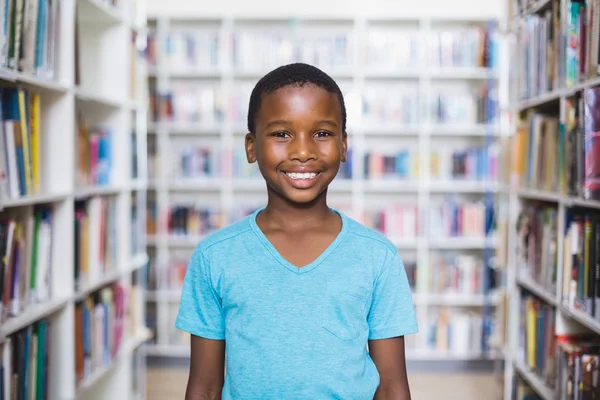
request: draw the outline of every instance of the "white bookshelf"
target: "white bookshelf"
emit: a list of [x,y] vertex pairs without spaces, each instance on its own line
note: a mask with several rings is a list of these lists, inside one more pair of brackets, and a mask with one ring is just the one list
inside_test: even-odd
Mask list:
[[[38,192],[14,198],[1,191],[0,214],[2,219],[14,213],[29,212],[44,204],[52,210],[52,231],[49,294],[48,300],[29,305],[0,325],[0,344],[6,344],[14,334],[41,320],[48,320],[51,330],[48,352],[49,363],[46,369],[48,388],[47,399],[109,399],[119,392],[119,398],[145,398],[145,383],[144,344],[152,335],[144,325],[145,303],[139,300],[145,291],[145,268],[148,262],[145,235],[147,172],[146,145],[147,98],[145,81],[147,74],[142,58],[134,56],[132,40],[134,33],[139,35],[138,52],[143,52],[146,30],[145,6],[142,0],[119,0],[115,5],[103,0],[57,0],[59,11],[56,28],[54,77],[47,77],[11,70],[0,70],[0,88],[19,87],[40,95],[40,188]],[[121,343],[114,356],[101,365],[94,366],[79,384],[76,375],[76,305],[80,300],[118,282],[128,289]],[[116,224],[112,238],[116,245],[115,261],[113,266],[78,286],[75,281],[75,203],[98,197],[114,199]],[[111,132],[110,157],[112,165],[108,182],[98,185],[83,185],[77,181],[78,129],[76,118],[80,112],[89,127],[102,126]],[[75,80],[76,46],[79,53],[81,80],[78,86]],[[137,206],[137,221],[132,223],[132,205]],[[79,46],[75,42],[75,33],[78,28]],[[132,149],[132,132],[137,136]],[[139,156],[132,162],[134,149]]]
[[[520,305],[520,297],[522,293],[529,293],[554,310],[555,315],[554,335],[558,337],[569,338],[569,336],[586,335],[588,339],[600,336],[600,325],[598,318],[572,306],[568,300],[567,286],[565,282],[566,264],[571,255],[565,254],[566,236],[568,228],[566,221],[567,213],[575,209],[597,213],[600,208],[600,201],[587,200],[577,195],[570,195],[565,191],[553,191],[541,190],[538,186],[528,187],[523,177],[512,171],[510,176],[509,189],[505,200],[509,207],[508,217],[507,290],[509,297],[507,319],[507,349],[505,363],[505,375],[504,400],[522,400],[515,395],[518,380],[525,382],[542,399],[562,398],[568,395],[552,388],[538,372],[526,362],[521,335],[520,324],[524,317]],[[538,204],[555,209],[557,217],[556,252],[556,287],[553,291],[525,273],[526,266],[520,262],[516,253],[519,241],[517,226],[520,213],[527,205]],[[513,118],[510,122],[512,134],[516,137],[518,130],[517,120],[528,111],[534,111],[557,118],[560,129],[564,129],[568,121],[567,112],[567,103],[569,99],[581,94],[585,90],[600,85],[600,80],[597,76],[583,77],[573,85],[566,85],[561,76],[554,88],[549,89],[528,97],[519,96],[522,88],[516,80],[524,79],[521,70],[517,67],[512,69],[511,100],[511,111]],[[514,9],[510,16],[511,35],[510,39],[511,55],[514,65],[522,67],[523,49],[518,48],[522,37],[519,29],[526,26],[527,17],[542,15],[561,3],[548,0],[523,1],[524,8],[520,14]],[[574,337],[573,342],[590,342]],[[531,74],[542,75],[539,70],[532,70]],[[563,18],[569,18],[570,13],[565,11]],[[570,394],[577,397],[581,394]]]
[[[435,320],[431,313],[439,308],[493,316],[502,298],[502,289],[493,292],[480,289],[466,294],[431,293],[429,278],[436,273],[432,261],[433,255],[466,254],[482,259],[487,255],[491,262],[487,265],[479,264],[479,271],[493,268],[492,255],[499,242],[494,235],[472,235],[461,237],[446,237],[429,230],[428,211],[451,195],[465,201],[494,200],[504,189],[496,177],[476,180],[457,180],[452,177],[433,176],[430,166],[432,150],[446,147],[460,149],[493,143],[502,137],[499,121],[478,120],[472,115],[459,120],[437,122],[430,112],[431,102],[438,90],[453,96],[470,93],[485,84],[498,89],[507,83],[500,69],[468,66],[437,67],[428,60],[428,44],[432,33],[478,26],[485,27],[489,19],[473,17],[355,18],[323,18],[251,17],[207,16],[171,17],[161,15],[149,20],[149,28],[160,48],[169,34],[175,32],[215,32],[220,39],[218,56],[210,63],[211,57],[199,51],[198,62],[191,68],[186,68],[185,60],[175,59],[171,68],[164,46],[154,54],[156,65],[149,64],[149,86],[162,94],[203,83],[223,91],[226,113],[223,120],[208,119],[179,121],[151,120],[148,125],[148,146],[156,149],[155,175],[150,177],[149,196],[154,199],[158,216],[155,233],[148,236],[148,250],[156,276],[156,288],[150,289],[148,299],[149,319],[155,326],[155,344],[148,347],[148,354],[162,356],[189,356],[188,339],[173,327],[181,289],[170,284],[170,260],[177,259],[182,269],[202,235],[178,236],[168,234],[167,218],[169,207],[174,204],[187,203],[207,207],[218,207],[226,218],[240,207],[254,208],[265,203],[266,191],[260,180],[228,174],[201,178],[181,179],[171,173],[181,147],[196,145],[210,145],[217,149],[243,151],[247,98],[254,83],[271,68],[297,60],[290,56],[271,59],[268,55],[285,54],[286,49],[308,42],[311,37],[345,31],[352,39],[346,59],[330,65],[303,59],[320,67],[337,81],[345,95],[348,114],[349,146],[351,150],[352,179],[343,179],[340,174],[330,189],[330,204],[363,221],[364,212],[372,212],[391,204],[418,206],[415,216],[420,221],[416,235],[385,233],[401,250],[405,262],[414,261],[418,265],[415,298],[421,332],[409,344],[408,357],[415,360],[495,360],[501,358],[503,345],[498,338],[502,333],[491,333],[489,351],[445,351],[427,346],[428,325]],[[375,179],[363,176],[365,151],[386,151],[393,147],[397,149],[409,148],[420,157],[414,161],[420,172],[401,179],[388,177]],[[416,118],[364,120],[361,105],[371,89],[378,97],[387,90],[394,94],[403,87],[416,95]],[[369,65],[366,61],[368,35],[390,32],[413,34],[416,56],[414,60],[402,60],[403,54],[381,50]],[[247,69],[236,66],[232,60],[233,37],[236,32],[255,32],[252,41],[259,46],[264,34],[279,35],[290,40],[271,52],[246,51]],[[248,91],[239,95],[242,103],[232,102],[231,97],[240,87]],[[220,152],[215,157],[225,164]]]

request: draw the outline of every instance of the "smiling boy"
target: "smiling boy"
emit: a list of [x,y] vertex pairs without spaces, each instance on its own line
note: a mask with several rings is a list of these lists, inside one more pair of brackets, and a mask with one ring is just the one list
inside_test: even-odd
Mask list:
[[408,400],[410,395],[405,365],[404,336],[417,332],[417,322],[407,277],[396,247],[381,234],[362,225],[327,205],[327,189],[346,158],[347,144],[345,103],[339,87],[328,75],[313,66],[298,63],[280,67],[267,74],[257,83],[250,97],[246,150],[248,162],[257,164],[266,182],[268,197],[267,205],[244,219],[207,237],[196,248],[188,266],[176,326],[191,334],[191,361],[186,399],[262,399],[293,400],[297,399]]

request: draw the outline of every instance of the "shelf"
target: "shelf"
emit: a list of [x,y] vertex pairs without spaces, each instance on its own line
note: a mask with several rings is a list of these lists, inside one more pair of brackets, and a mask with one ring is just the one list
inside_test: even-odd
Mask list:
[[87,103],[96,106],[106,107],[113,108],[123,108],[126,102],[111,98],[109,96],[101,95],[96,93],[92,93],[82,88],[75,88],[75,95],[77,100],[83,103]]
[[125,268],[118,268],[112,271],[107,272],[104,277],[100,278],[97,282],[91,284],[85,285],[85,287],[77,291],[74,295],[74,300],[79,301],[84,300],[89,295],[108,285],[113,283],[143,267],[147,263],[148,259],[147,255],[135,257]]
[[69,300],[68,298],[60,298],[56,299],[52,299],[46,302],[34,304],[26,308],[25,311],[16,317],[8,318],[0,327],[0,340],[1,340],[41,319],[45,318],[65,307]]
[[70,196],[66,194],[58,194],[54,195],[50,194],[51,195],[37,195],[24,197],[16,199],[9,199],[3,200],[3,204],[1,204],[0,210],[15,207],[27,206],[32,205],[53,203],[63,201],[67,199]]
[[146,329],[143,333],[127,339],[122,344],[114,358],[107,364],[99,367],[94,371],[84,380],[79,385],[76,390],[76,398],[79,399],[91,389],[105,376],[113,369],[118,361],[129,356],[140,346],[153,337],[150,331]]
[[483,249],[487,247],[494,247],[496,243],[496,239],[492,237],[488,238],[466,237],[449,237],[447,238],[434,238],[430,239],[430,248],[435,249],[449,250],[472,249]]
[[549,291],[529,277],[523,276],[522,275],[517,278],[517,284],[522,287],[526,289],[540,298],[550,305],[556,306],[557,303],[556,298],[556,294],[554,294]]
[[561,306],[560,309],[562,313],[595,333],[595,334],[600,335],[600,321],[596,320],[588,314],[580,310],[570,308],[565,306]]
[[406,360],[409,361],[469,361],[494,360],[499,359],[499,355],[493,354],[489,356],[478,352],[456,352],[437,350],[424,350],[406,349]]
[[600,77],[595,77],[568,88],[561,88],[547,93],[541,94],[535,97],[519,102],[516,108],[520,110],[537,107],[543,105],[560,100],[562,98],[570,97],[587,88],[600,85]]
[[98,196],[116,195],[123,190],[123,188],[111,185],[107,185],[105,186],[95,186],[83,187],[76,190],[74,196],[76,200],[84,199],[89,197]]
[[497,72],[491,69],[475,67],[457,67],[455,68],[438,68],[429,70],[431,77],[435,79],[449,79],[472,80],[478,80],[497,79],[498,77]]
[[81,13],[82,21],[114,24],[119,23],[124,21],[124,17],[116,7],[112,6],[101,0],[76,0]]
[[62,93],[67,93],[70,89],[70,87],[62,84],[54,80],[42,78],[42,77],[31,76],[18,71],[0,70],[0,81],[26,84],[36,89]]
[[519,362],[515,362],[514,365],[516,371],[537,393],[544,400],[553,400],[554,398],[553,390],[547,387],[541,379],[527,368]]
[[491,294],[487,296],[480,294],[470,294],[450,293],[444,294],[422,293],[424,294],[417,293],[413,295],[413,297],[416,304],[439,305],[444,305],[458,307],[482,307],[486,305],[496,305],[498,302],[498,296]]

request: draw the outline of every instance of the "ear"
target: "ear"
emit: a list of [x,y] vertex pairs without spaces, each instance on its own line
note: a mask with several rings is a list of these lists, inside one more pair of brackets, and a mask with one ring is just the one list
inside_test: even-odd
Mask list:
[[256,136],[251,133],[247,133],[245,137],[245,146],[247,159],[248,163],[252,163],[256,162],[255,147],[255,137]]
[[341,162],[346,162],[347,156],[347,133],[344,131],[342,135],[342,147]]

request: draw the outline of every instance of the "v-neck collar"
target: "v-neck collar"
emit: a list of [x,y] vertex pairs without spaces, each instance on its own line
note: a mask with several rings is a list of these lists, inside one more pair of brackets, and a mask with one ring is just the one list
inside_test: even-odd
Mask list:
[[257,236],[266,248],[279,263],[291,271],[299,275],[309,272],[321,264],[338,245],[343,239],[348,229],[348,222],[346,216],[342,212],[330,207],[331,210],[335,212],[340,216],[342,224],[342,228],[336,237],[324,251],[314,260],[310,263],[302,267],[298,267],[293,264],[283,257],[262,231],[256,222],[257,215],[266,208],[262,207],[252,213],[249,218],[251,227]]

